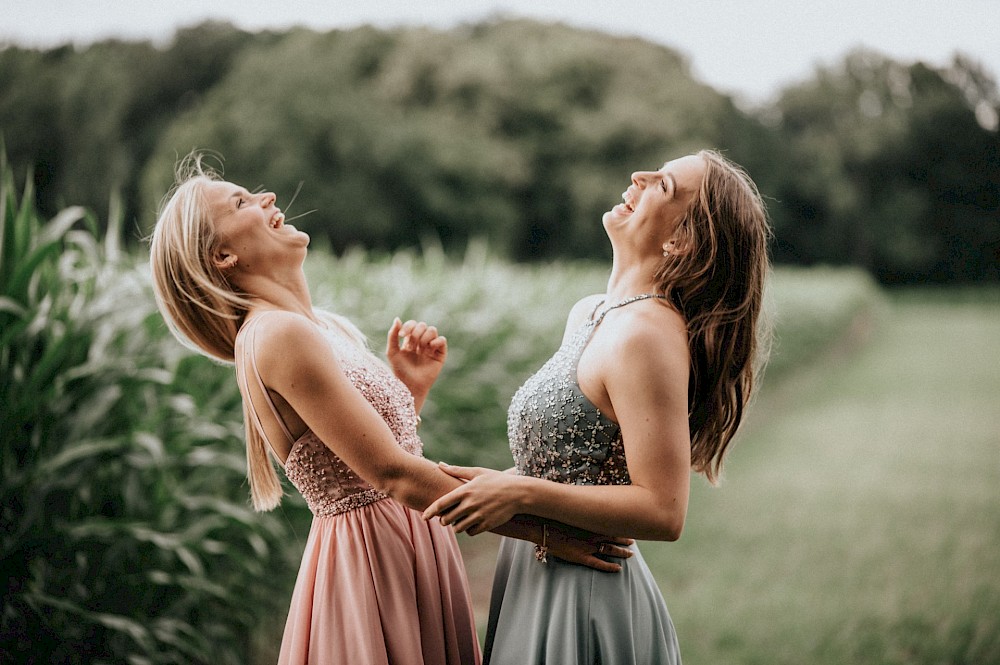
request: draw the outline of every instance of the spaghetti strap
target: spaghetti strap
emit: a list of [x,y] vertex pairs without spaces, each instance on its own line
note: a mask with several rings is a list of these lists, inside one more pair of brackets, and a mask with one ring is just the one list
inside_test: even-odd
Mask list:
[[[606,299],[599,302],[592,312],[589,319],[580,328],[577,334],[584,334],[585,340],[579,351],[581,354],[588,344],[593,335],[605,317],[607,313],[613,310],[630,304],[642,300],[654,298],[664,300],[668,300],[668,296],[654,293],[645,293],[627,298],[617,303],[601,309],[602,305],[606,302]],[[575,367],[574,370],[574,380],[576,380],[575,375]],[[596,319],[593,316],[598,315]]]
[[587,321],[592,322],[594,319],[594,317],[598,310],[606,301],[604,298],[595,305],[590,314]]
[[272,453],[276,452],[267,435],[250,392],[245,368],[248,354],[252,373],[268,407],[290,444],[294,444],[295,440],[276,408],[260,375],[256,361],[255,344],[256,324],[267,312],[260,314],[244,325],[240,332],[237,345],[241,352],[239,360],[236,365],[238,382],[244,394],[248,409],[262,437],[271,449]]

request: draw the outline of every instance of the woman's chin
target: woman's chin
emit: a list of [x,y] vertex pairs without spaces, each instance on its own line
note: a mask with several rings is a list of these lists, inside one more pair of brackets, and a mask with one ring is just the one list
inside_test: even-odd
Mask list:
[[610,210],[604,213],[602,217],[602,223],[606,230],[626,224],[632,214],[623,205],[619,204]]

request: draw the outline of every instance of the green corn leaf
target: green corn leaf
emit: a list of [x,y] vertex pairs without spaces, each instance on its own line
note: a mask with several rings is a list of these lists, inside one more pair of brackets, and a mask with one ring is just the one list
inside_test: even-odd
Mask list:
[[18,208],[12,174],[6,170],[0,177],[0,284],[7,284],[18,254],[17,249],[18,228],[17,224],[18,216],[17,212]]
[[197,629],[188,622],[168,617],[155,619],[150,626],[150,630],[159,642],[169,645],[195,662],[207,660],[206,656],[209,644],[207,638]]
[[62,250],[60,243],[56,242],[49,242],[34,249],[18,263],[5,289],[6,294],[11,298],[25,305],[29,305],[28,298],[29,291],[28,286],[32,279],[37,277],[39,267],[46,261],[58,257]]
[[48,223],[41,229],[38,238],[39,244],[43,244],[62,241],[71,228],[79,221],[88,217],[85,208],[74,206],[65,209],[60,212]]
[[6,296],[0,296],[0,312],[8,313],[13,315],[18,318],[23,317],[27,314],[28,310],[23,304],[18,302],[13,299]]
[[38,470],[41,475],[56,475],[89,459],[98,464],[97,459],[122,450],[122,442],[116,438],[81,442],[76,442],[71,446],[44,461],[39,465]]
[[84,617],[113,631],[123,634],[146,652],[154,652],[156,647],[149,630],[139,622],[123,615],[119,615],[85,612]]
[[63,334],[46,348],[42,356],[34,366],[26,382],[25,389],[29,394],[41,395],[45,393],[46,388],[51,388],[54,380],[61,368],[75,363],[72,358],[73,352],[79,348],[79,341],[73,334]]
[[36,215],[34,209],[34,195],[33,178],[27,176],[21,199],[21,203],[14,216],[14,227],[13,250],[15,256],[22,256],[27,253],[37,232]]

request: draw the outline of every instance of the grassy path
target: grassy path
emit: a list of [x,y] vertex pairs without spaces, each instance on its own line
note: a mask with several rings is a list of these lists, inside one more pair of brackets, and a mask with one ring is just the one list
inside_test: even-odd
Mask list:
[[[678,543],[643,543],[643,550],[666,595],[680,638],[686,665],[714,663],[1000,663],[1000,304],[922,303],[903,299],[890,304],[866,347],[849,357],[829,359],[761,396],[749,429],[734,451],[722,487],[712,489],[696,478],[685,534]],[[463,540],[480,617],[485,614],[494,540]]]

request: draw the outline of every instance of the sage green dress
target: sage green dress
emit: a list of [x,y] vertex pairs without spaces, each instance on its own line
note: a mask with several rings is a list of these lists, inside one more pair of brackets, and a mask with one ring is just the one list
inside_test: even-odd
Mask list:
[[[547,564],[535,560],[533,543],[505,538],[501,542],[493,588],[483,661],[488,665],[670,665],[681,663],[676,635],[664,599],[636,545],[632,559],[616,560],[623,565],[621,573],[606,573],[564,562],[549,555]],[[607,311],[653,296],[645,294],[593,312],[590,318],[514,396],[508,415],[508,433],[517,473],[577,485],[630,484],[619,426],[600,412],[580,391],[576,374],[579,358]]]

